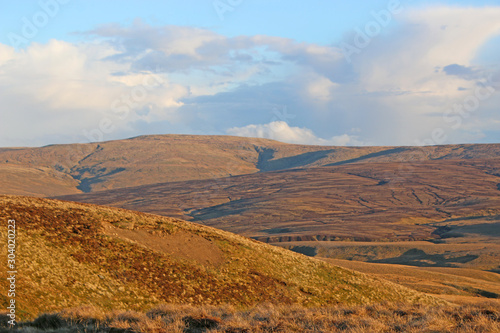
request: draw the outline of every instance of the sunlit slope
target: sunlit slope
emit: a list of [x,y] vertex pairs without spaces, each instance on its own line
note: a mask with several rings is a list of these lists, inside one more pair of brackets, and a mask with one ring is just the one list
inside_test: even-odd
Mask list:
[[[16,219],[18,228],[17,243],[18,280],[17,287],[18,314],[26,317],[49,311],[90,303],[105,309],[143,309],[159,303],[220,304],[227,303],[239,306],[246,306],[266,301],[276,303],[296,303],[306,305],[319,305],[341,303],[369,303],[384,301],[434,303],[433,298],[391,283],[330,265],[321,261],[216,229],[169,218],[117,209],[52,200],[13,196],[0,196],[0,208],[2,219]],[[0,284],[0,302],[2,307],[6,305],[6,284]],[[1,252],[6,253],[6,243],[2,242]],[[6,238],[6,231],[2,229],[0,237]]]

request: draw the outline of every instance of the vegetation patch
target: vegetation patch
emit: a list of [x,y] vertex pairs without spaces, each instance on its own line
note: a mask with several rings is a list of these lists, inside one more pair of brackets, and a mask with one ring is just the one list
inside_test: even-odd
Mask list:
[[439,306],[426,306],[382,303],[362,306],[330,306],[319,308],[305,308],[297,305],[291,306],[265,304],[245,310],[239,310],[229,306],[188,306],[168,304],[158,306],[145,313],[130,311],[95,312],[93,316],[87,308],[78,308],[50,314],[43,314],[34,320],[21,323],[18,332],[49,332],[138,332],[151,333],[162,332],[181,333],[192,332],[231,333],[288,332],[466,332],[500,332],[500,305],[496,303],[484,303],[472,305],[456,306],[443,305]]

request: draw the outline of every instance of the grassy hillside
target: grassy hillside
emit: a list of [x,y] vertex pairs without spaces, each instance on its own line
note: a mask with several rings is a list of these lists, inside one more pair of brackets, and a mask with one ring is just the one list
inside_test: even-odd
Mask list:
[[[18,248],[18,314],[27,319],[37,314],[90,303],[100,309],[147,309],[159,303],[210,304],[230,304],[240,307],[251,306],[263,302],[312,306],[342,303],[351,304],[364,304],[382,301],[436,303],[436,299],[389,282],[333,266],[321,261],[219,230],[165,217],[91,205],[17,196],[0,196],[0,215],[5,219],[16,219],[18,228],[17,240]],[[6,282],[0,285],[0,306],[7,306]],[[6,253],[6,242],[1,242],[1,253]],[[6,239],[6,228],[2,228],[0,237]]]
[[[490,159],[500,157],[500,145],[454,145],[430,147],[336,147],[295,145],[262,139],[221,136],[161,135],[139,137],[130,139],[86,144],[54,145],[38,148],[24,148],[0,149],[0,194],[51,196],[168,182],[204,179],[209,179],[267,171],[283,170],[297,168],[361,163],[422,161],[448,159],[460,160],[477,159]],[[25,181],[19,182],[19,177]]]
[[61,173],[49,167],[36,167],[25,165],[18,165],[0,164],[0,193],[5,194],[39,196],[55,196],[63,194],[73,194],[82,193],[77,188],[80,182],[67,174]]

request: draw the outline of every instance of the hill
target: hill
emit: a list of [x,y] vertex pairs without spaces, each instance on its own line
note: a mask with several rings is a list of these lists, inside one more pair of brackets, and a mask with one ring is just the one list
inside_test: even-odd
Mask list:
[[[364,163],[260,173],[218,179],[158,184],[61,197],[69,200],[121,207],[146,212],[188,219],[267,242],[356,240],[361,241],[386,241],[431,240],[452,238],[464,233],[494,236],[499,224],[500,208],[498,159],[474,160],[444,160],[408,163]],[[476,224],[475,229],[458,231],[458,224]]]
[[[312,306],[342,303],[349,304],[364,304],[385,301],[431,304],[438,303],[436,299],[392,283],[331,265],[318,260],[216,229],[170,218],[118,209],[44,199],[14,196],[0,196],[0,215],[17,221],[17,268],[19,275],[16,288],[19,292],[16,299],[19,306],[17,314],[24,318],[31,318],[41,312],[49,312],[79,305],[92,304],[98,309],[125,309],[146,310],[160,303],[195,304],[231,304],[238,307],[250,306],[263,302]],[[0,306],[7,307],[7,283],[0,285]],[[1,242],[1,252],[7,253],[6,242]],[[0,231],[0,237],[6,238],[6,228]]]
[[59,145],[54,145],[38,148],[0,148],[0,194],[28,195],[45,197],[153,184],[166,182],[209,179],[261,172],[332,165],[383,162],[410,162],[455,159],[465,160],[472,159],[490,159],[500,157],[500,145],[457,145],[426,147],[335,147],[286,144],[272,140],[223,136],[158,135],[98,143]]

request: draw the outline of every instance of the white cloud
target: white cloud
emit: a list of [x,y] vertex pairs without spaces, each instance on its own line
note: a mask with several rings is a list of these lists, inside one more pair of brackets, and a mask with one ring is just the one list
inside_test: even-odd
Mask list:
[[[43,144],[53,143],[54,137],[58,140],[80,142],[87,141],[84,131],[98,129],[103,118],[110,119],[115,133],[105,133],[104,139],[119,137],[119,132],[129,128],[130,123],[141,119],[147,122],[168,119],[182,103],[180,99],[188,95],[188,88],[169,82],[167,77],[144,73],[129,73],[129,64],[125,64],[101,60],[117,52],[107,44],[97,43],[75,44],[54,40],[45,44],[32,44],[24,50],[14,52],[11,48],[0,45],[0,99],[2,103],[0,111],[0,145]],[[162,82],[155,81],[154,77],[160,77]],[[149,112],[144,113],[145,106],[149,108]],[[117,111],[127,109],[126,113]],[[120,76],[114,73],[125,73]]]
[[244,127],[234,127],[227,130],[227,134],[231,135],[247,137],[251,137],[271,139],[283,142],[297,144],[326,145],[342,146],[349,145],[359,145],[361,144],[355,137],[345,134],[327,139],[318,138],[309,128],[290,127],[285,121],[275,121],[267,124],[255,125],[248,125]]
[[[498,104],[494,97],[481,103],[480,108],[465,118],[459,130],[452,129],[441,116],[456,103],[461,103],[496,67],[476,62],[485,45],[500,33],[500,7],[479,7],[475,8],[434,6],[418,9],[408,8],[364,49],[347,63],[338,47],[297,42],[286,38],[263,36],[226,37],[205,29],[173,26],[153,27],[137,21],[130,27],[111,25],[96,29],[88,34],[96,38],[91,42],[73,43],[54,40],[42,45],[33,43],[22,51],[0,44],[0,145],[27,145],[75,141],[82,141],[83,130],[96,129],[103,118],[110,118],[116,129],[102,138],[109,139],[142,134],[181,131],[200,134],[229,134],[263,137],[294,143],[349,145],[365,143],[384,145],[415,144],[415,140],[428,138],[435,128],[444,128],[450,142],[500,139],[495,133]],[[292,127],[273,113],[276,107],[286,107],[297,127]],[[144,91],[144,82],[157,81]]]
[[362,50],[360,55],[354,58],[354,66],[360,74],[360,87],[370,92],[383,91],[393,91],[411,92],[417,94],[448,95],[452,97],[459,95],[457,87],[468,83],[462,79],[448,77],[440,69],[452,64],[470,66],[481,46],[489,40],[500,33],[500,7],[465,8],[461,7],[442,7],[432,6],[424,9],[410,10],[403,15],[398,29],[390,32],[387,36],[380,36],[372,41],[372,45]]
[[0,44],[0,69],[2,65],[3,65],[8,61],[14,57],[15,52],[14,48],[6,45]]
[[339,86],[339,84],[334,83],[329,79],[325,77],[320,76],[316,76],[306,80],[306,84],[305,91],[307,92],[308,96],[312,101],[325,102],[331,101],[333,97],[332,93],[335,88]]
[[[485,44],[500,33],[500,7],[480,7],[474,8],[435,6],[430,6],[422,9],[407,9],[397,17],[398,22],[393,27],[389,26],[384,33],[374,38],[368,46],[352,57],[352,68],[357,74],[357,80],[335,89],[331,102],[332,109],[342,106],[344,117],[356,118],[355,121],[346,122],[345,126],[361,128],[365,140],[388,145],[402,144],[411,145],[420,140],[429,139],[436,128],[445,130],[448,141],[438,143],[463,142],[470,142],[470,138],[479,136],[467,134],[467,123],[483,118],[491,111],[491,103],[482,103],[479,110],[463,121],[461,130],[450,128],[449,124],[443,122],[442,115],[456,103],[461,103],[495,68],[478,65],[475,61]],[[474,69],[474,75],[468,76],[448,75],[444,68],[453,64]]]

